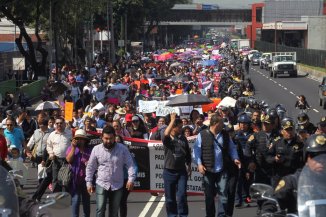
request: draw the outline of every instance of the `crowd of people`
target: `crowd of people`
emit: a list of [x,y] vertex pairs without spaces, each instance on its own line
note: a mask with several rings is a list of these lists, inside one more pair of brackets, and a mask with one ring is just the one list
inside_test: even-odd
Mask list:
[[[232,216],[234,207],[243,207],[251,202],[249,187],[254,182],[269,184],[277,190],[281,190],[283,177],[294,173],[304,165],[307,159],[305,142],[313,135],[321,135],[325,144],[326,120],[324,116],[317,125],[309,122],[309,117],[305,112],[296,117],[288,117],[284,105],[270,105],[253,97],[255,89],[250,79],[246,77],[243,68],[247,68],[249,60],[225,45],[212,48],[219,51],[219,57],[215,64],[203,64],[201,56],[211,58],[212,49],[200,49],[186,50],[181,47],[175,49],[172,59],[155,61],[156,57],[167,51],[160,51],[122,58],[113,64],[104,59],[99,59],[90,67],[75,69],[65,66],[53,70],[47,84],[41,93],[43,101],[74,102],[73,121],[65,121],[64,108],[40,111],[33,117],[31,111],[25,109],[7,110],[0,127],[0,152],[3,165],[8,161],[7,167],[17,167],[14,161],[24,162],[28,159],[45,170],[44,174],[38,176],[39,184],[32,198],[39,202],[48,187],[54,192],[67,191],[72,195],[72,216],[79,217],[79,205],[82,203],[84,217],[91,216],[90,195],[96,193],[96,216],[105,216],[107,200],[109,200],[109,217],[127,216],[127,199],[137,177],[137,163],[123,143],[124,138],[128,137],[149,140],[162,140],[165,150],[165,159],[163,175],[165,190],[167,216],[189,216],[186,193],[187,181],[191,171],[191,162],[195,163],[203,177],[206,211],[206,216]],[[145,113],[139,112],[139,101],[166,101],[181,94],[201,94],[211,98],[224,98],[228,96],[237,100],[234,107],[220,106],[211,108],[204,112],[195,108],[189,113],[178,117],[175,113],[165,116],[156,116],[155,112]],[[90,146],[88,132],[101,130],[102,143],[94,147]],[[59,169],[69,164],[72,175],[69,185],[63,184]],[[192,151],[186,138],[195,135],[197,138]],[[258,200],[258,212],[263,212],[264,200]],[[295,107],[308,104],[303,98]],[[218,194],[219,202],[216,210],[214,199]],[[286,205],[282,204],[282,208],[287,209]]]

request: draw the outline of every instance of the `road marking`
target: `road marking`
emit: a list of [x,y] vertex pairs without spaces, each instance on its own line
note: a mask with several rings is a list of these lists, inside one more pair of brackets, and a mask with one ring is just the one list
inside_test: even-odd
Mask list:
[[273,79],[269,78],[270,81],[273,81],[271,80]]
[[290,93],[293,95],[296,95],[291,91]]
[[279,84],[277,85],[281,86],[283,85]]
[[284,86],[284,90],[287,90],[286,86],[285,88]]
[[317,113],[319,113],[319,111],[315,109],[312,109]]
[[276,84],[278,83],[276,81],[272,81]]
[[151,217],[155,217],[159,216],[159,214],[164,206],[165,197],[163,195],[162,197],[156,208],[151,216]]
[[150,209],[152,205],[156,198],[156,196],[151,196],[151,197],[142,211],[139,216],[140,217],[145,217],[148,212]]

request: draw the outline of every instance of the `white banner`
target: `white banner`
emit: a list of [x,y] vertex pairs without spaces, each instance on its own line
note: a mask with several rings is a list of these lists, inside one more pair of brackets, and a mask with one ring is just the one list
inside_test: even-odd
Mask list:
[[180,108],[178,107],[169,107],[165,105],[169,102],[167,101],[158,101],[158,104],[156,112],[156,116],[165,116],[172,113],[177,113],[177,115],[180,115]]
[[[156,191],[154,190],[160,191],[164,190],[163,174],[164,164],[164,147],[162,143],[160,142],[156,142],[158,143],[148,143],[150,160],[150,189]],[[187,185],[187,192],[198,193],[202,193],[203,189],[202,188],[203,175],[198,172],[197,165],[196,166],[193,162],[191,165],[192,169],[192,171],[191,175],[188,180]],[[188,142],[192,152],[193,147],[196,139],[196,135],[192,137],[188,137]]]
[[151,101],[147,101],[139,100],[139,112],[144,113],[151,113],[156,111],[158,105],[158,101],[154,100]]

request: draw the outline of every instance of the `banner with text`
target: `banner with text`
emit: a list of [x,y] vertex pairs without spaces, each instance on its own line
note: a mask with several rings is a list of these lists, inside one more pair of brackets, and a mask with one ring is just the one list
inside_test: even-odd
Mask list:
[[[146,140],[133,138],[124,138],[124,142],[128,147],[137,164],[138,170],[134,190],[139,191],[148,191],[159,192],[164,191],[163,171],[164,167],[164,147],[161,141]],[[194,194],[203,194],[203,190],[202,186],[203,180],[203,176],[198,172],[197,167],[193,162],[192,164],[192,174],[188,179],[187,188],[187,192]],[[96,145],[101,143],[100,134],[95,132],[88,132],[88,134],[91,138],[91,144]],[[196,136],[188,137],[189,144],[191,152],[196,139]]]

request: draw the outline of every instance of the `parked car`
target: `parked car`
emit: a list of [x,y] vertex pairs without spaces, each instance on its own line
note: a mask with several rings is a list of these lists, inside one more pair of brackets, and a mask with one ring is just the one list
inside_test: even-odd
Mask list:
[[250,50],[248,54],[248,57],[250,61],[251,61],[254,54],[260,52],[257,50]]
[[323,109],[326,109],[326,76],[324,76],[322,82],[319,86],[319,103],[321,107],[322,105]]

